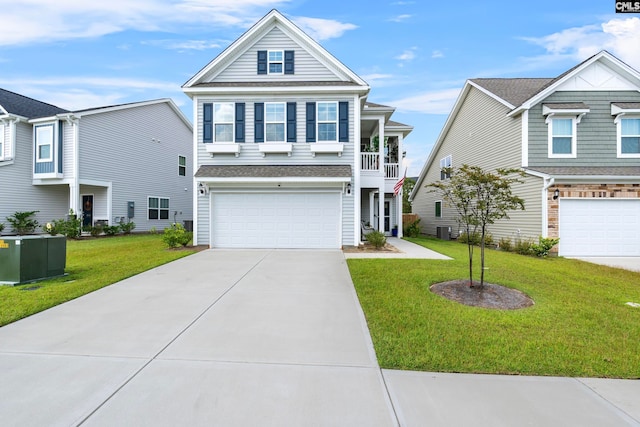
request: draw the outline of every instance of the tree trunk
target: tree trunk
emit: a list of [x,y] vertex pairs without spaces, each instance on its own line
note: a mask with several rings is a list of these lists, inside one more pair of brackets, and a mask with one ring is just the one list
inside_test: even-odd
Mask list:
[[482,228],[480,245],[481,255],[481,266],[480,283],[480,287],[482,288],[484,284],[485,260],[485,251],[484,253],[485,245],[485,236],[486,230],[484,226]]

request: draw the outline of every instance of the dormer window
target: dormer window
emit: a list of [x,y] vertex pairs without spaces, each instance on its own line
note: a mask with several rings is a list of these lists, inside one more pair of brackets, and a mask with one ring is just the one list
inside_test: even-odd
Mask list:
[[259,50],[257,53],[257,74],[272,75],[285,75],[294,74],[295,68],[294,64],[295,56],[295,51],[291,50]]
[[543,104],[543,115],[547,117],[545,121],[548,126],[548,158],[577,158],[577,126],[580,122],[583,116],[590,111],[589,107],[583,103],[554,103],[554,104]]

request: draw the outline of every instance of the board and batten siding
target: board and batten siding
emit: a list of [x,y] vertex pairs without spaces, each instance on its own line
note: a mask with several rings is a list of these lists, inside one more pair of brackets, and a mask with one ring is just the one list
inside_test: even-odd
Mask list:
[[[117,217],[127,217],[127,201],[135,201],[135,214],[133,220],[136,224],[136,231],[147,231],[154,227],[160,231],[174,221],[174,212],[178,212],[175,219],[179,223],[192,219],[193,197],[192,131],[167,103],[158,103],[83,116],[80,120],[79,175],[81,182],[112,183],[112,221]],[[147,208],[149,196],[170,199],[169,220],[148,220]],[[186,176],[179,176],[179,155],[187,158]]]
[[[353,96],[349,97],[328,94],[311,97],[307,96],[279,96],[259,97],[255,96],[239,99],[235,97],[198,98],[196,127],[194,131],[197,135],[197,165],[266,165],[270,164],[281,165],[333,165],[337,164],[353,166],[355,153],[354,136],[355,118]],[[344,150],[341,156],[334,153],[317,154],[314,158],[308,146],[321,143],[306,143],[306,103],[319,101],[349,102],[349,142],[344,143]],[[216,154],[212,156],[206,152],[206,146],[203,142],[203,104],[217,102],[245,102],[245,143],[239,143],[241,150],[238,157],[233,154]],[[296,111],[297,121],[296,128],[297,142],[293,143],[291,155],[276,153],[268,153],[264,156],[259,150],[259,145],[268,143],[254,143],[254,106],[255,102],[296,102]],[[354,193],[342,196],[342,241],[344,245],[354,245],[355,225],[353,219],[355,214]],[[198,244],[209,244],[209,232],[210,228],[209,217],[209,197],[198,197],[197,205],[198,223]],[[352,178],[351,186],[355,185]]]
[[[529,112],[529,167],[567,167],[627,166],[638,165],[638,159],[630,158],[617,158],[617,128],[614,122],[615,117],[611,115],[611,102],[640,102],[640,94],[632,91],[568,91],[566,92],[555,92],[540,103],[531,108]],[[542,112],[542,105],[546,103],[576,103],[583,102],[589,107],[590,112],[583,116],[577,127],[577,158],[548,158],[548,133],[549,129]]]
[[[214,78],[215,82],[242,82],[249,81],[253,82],[260,81],[270,82],[283,80],[290,81],[333,81],[340,80],[335,74],[314,57],[304,48],[290,38],[279,27],[275,27]],[[295,50],[294,67],[294,74],[280,75],[269,74],[257,75],[257,54],[258,50]],[[204,81],[211,81],[213,76],[207,76]]]
[[[412,204],[412,211],[420,216],[422,233],[436,236],[436,227],[451,227],[453,237],[457,237],[459,225],[456,220],[456,212],[443,201],[440,219],[435,217],[435,202],[442,199],[438,192],[430,192],[426,185],[440,180],[440,159],[452,155],[452,167],[457,168],[465,164],[481,167],[486,170],[494,170],[498,168],[521,168],[521,116],[511,118],[506,116],[510,109],[473,87],[471,87],[446,135],[434,156],[421,187],[417,191]],[[491,227],[490,231],[496,240],[502,237],[512,237],[519,229],[521,235],[530,233],[534,236],[539,236],[541,229],[541,221],[535,218],[539,213],[541,201],[541,187],[537,187],[541,180],[527,177],[526,184],[514,186],[514,193],[525,200],[526,212],[510,212],[511,220],[505,220]]]
[[[16,142],[13,162],[0,166],[0,222],[6,223],[4,233],[11,233],[11,227],[4,219],[18,211],[38,211],[34,217],[41,225],[59,218],[64,218],[68,212],[69,186],[65,184],[55,185],[33,185],[33,125],[19,121],[15,126]],[[6,143],[10,144],[11,140],[7,134]],[[40,227],[36,232],[41,233]]]

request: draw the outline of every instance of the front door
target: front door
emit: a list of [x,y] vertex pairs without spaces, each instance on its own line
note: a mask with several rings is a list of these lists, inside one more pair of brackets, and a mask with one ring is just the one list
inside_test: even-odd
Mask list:
[[385,232],[389,232],[391,231],[390,224],[390,202],[385,200],[384,205],[384,230]]
[[89,227],[93,225],[93,195],[82,195],[83,222],[82,223],[83,227]]

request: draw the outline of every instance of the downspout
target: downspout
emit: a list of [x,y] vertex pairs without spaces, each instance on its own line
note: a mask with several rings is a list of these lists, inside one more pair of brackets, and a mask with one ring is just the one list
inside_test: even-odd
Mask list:
[[555,184],[555,177],[550,178],[544,178],[544,185],[542,191],[542,219],[543,217],[542,226],[542,232],[541,234],[544,238],[548,237],[548,189]]
[[353,224],[354,228],[353,233],[353,245],[358,246],[361,242],[361,228],[360,226],[362,218],[361,203],[361,169],[361,153],[360,149],[361,131],[362,122],[361,121],[361,107],[366,96],[366,95],[359,96],[355,94],[354,99],[354,152],[353,185],[352,194],[354,206],[354,213]]
[[78,126],[79,122],[79,118],[72,114],[68,114],[64,117],[67,124],[72,128],[73,160],[73,168],[72,172],[73,174],[70,185],[69,209],[73,211],[75,215],[79,215],[80,208],[79,193],[80,193],[79,186],[79,131]]

